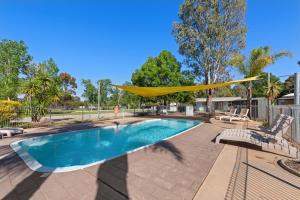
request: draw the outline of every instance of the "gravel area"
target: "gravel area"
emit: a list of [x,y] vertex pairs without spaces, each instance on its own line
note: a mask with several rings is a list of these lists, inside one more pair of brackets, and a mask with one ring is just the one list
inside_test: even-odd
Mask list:
[[290,168],[298,172],[299,174],[300,172],[300,160],[293,160],[287,159],[289,160],[284,161],[284,164],[288,166]]

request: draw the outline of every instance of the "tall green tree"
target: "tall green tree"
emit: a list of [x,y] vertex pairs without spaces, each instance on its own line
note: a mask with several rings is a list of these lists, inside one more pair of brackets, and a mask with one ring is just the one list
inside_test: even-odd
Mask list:
[[69,73],[65,72],[63,72],[59,74],[60,80],[62,84],[62,88],[64,92],[74,94],[76,94],[76,91],[75,91],[77,88],[76,78],[72,77]]
[[179,83],[181,75],[180,71],[181,69],[181,65],[176,59],[169,51],[164,50],[156,57],[149,57],[143,65],[132,74],[132,81],[133,85],[140,86],[148,87],[171,86],[175,86],[179,85]]
[[[133,85],[145,87],[171,86],[177,86],[184,85],[191,82],[189,78],[188,80],[181,71],[181,65],[172,54],[168,51],[164,50],[156,57],[149,57],[146,62],[142,65],[140,69],[138,69],[133,73],[131,78]],[[148,99],[143,98],[143,100],[150,100],[155,102],[157,101],[167,105],[168,102],[173,101],[177,101],[178,94],[172,94],[156,98],[146,98]]]
[[[290,53],[286,51],[282,51],[277,53],[272,54],[271,51],[270,47],[266,46],[264,47],[260,47],[252,50],[248,58],[239,54],[237,54],[233,55],[231,62],[232,65],[236,67],[245,78],[255,76],[261,75],[261,74],[266,67],[272,64],[273,64],[279,59],[283,57],[291,56],[291,54]],[[252,91],[252,82],[248,82],[250,83],[247,83],[247,107],[250,111],[250,115],[251,117],[251,113]]]
[[[176,97],[176,102],[180,103],[189,104],[194,104],[195,100],[195,93],[193,92],[180,92],[176,94],[175,99]],[[180,79],[179,81],[181,86],[188,86],[195,85],[195,77],[192,72],[188,70],[184,70],[180,72],[182,73],[181,74]]]
[[294,91],[294,82],[295,78],[293,74],[292,76],[289,76],[285,81],[283,85],[283,90],[281,94],[281,96],[291,93],[295,92]]
[[1,40],[0,43],[0,99],[5,99],[9,98],[12,99],[16,99],[19,91],[20,83],[20,79],[19,75],[25,71],[28,67],[32,59],[32,57],[28,53],[26,44],[22,41],[5,40]]
[[[198,80],[207,84],[211,84],[228,79],[229,75],[227,68],[228,66],[228,61],[232,54],[237,53],[245,46],[245,37],[246,29],[244,20],[245,12],[245,0],[184,0],[184,1],[180,8],[179,13],[180,22],[174,23],[173,30],[174,35],[179,46],[179,53],[185,56],[185,62],[192,70]],[[207,92],[207,111],[212,112],[212,98],[213,90],[209,89]]]
[[231,97],[235,95],[232,93],[232,88],[229,86],[226,87],[215,89],[215,96],[218,97]]
[[64,72],[63,72],[59,74],[60,82],[61,80],[62,90],[61,102],[64,106],[66,101],[69,101],[73,99],[73,95],[77,94],[76,93],[77,86],[76,81],[77,80],[68,73]]
[[[127,107],[128,109],[133,108],[137,108],[139,105],[140,100],[139,96],[136,95],[125,90],[123,90],[121,96],[120,101],[121,105],[123,105]],[[128,86],[132,86],[132,83],[130,82],[126,82],[122,85]]]
[[244,84],[237,84],[233,86],[232,90],[233,96],[244,98],[246,98],[247,94],[246,96],[246,88]]
[[98,80],[98,87],[100,84],[100,103],[103,108],[103,106],[107,106],[111,103],[109,101],[109,97],[111,94],[113,89],[111,84],[112,84],[111,80],[109,79],[101,79],[103,80]]
[[122,94],[120,90],[116,87],[113,87],[111,90],[111,94],[109,98],[109,102],[110,106],[112,106],[119,105],[122,98]]
[[54,104],[58,102],[60,98],[61,94],[61,84],[60,79],[58,73],[59,69],[54,60],[50,58],[50,59],[44,62],[38,64],[34,64],[30,66],[30,72],[22,83],[22,93],[25,94],[28,101],[27,103],[30,109],[32,121],[36,122],[40,120],[47,112],[49,106]]
[[90,79],[82,79],[82,81],[81,82],[84,87],[84,91],[82,95],[85,98],[90,102],[88,103],[93,103],[93,104],[97,103],[97,95],[98,95],[96,87],[94,86]]

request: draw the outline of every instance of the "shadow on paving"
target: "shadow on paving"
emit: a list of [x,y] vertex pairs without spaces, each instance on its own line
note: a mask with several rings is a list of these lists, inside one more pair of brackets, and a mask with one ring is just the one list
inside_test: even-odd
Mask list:
[[[14,153],[6,157],[1,160],[0,168],[5,170],[0,170],[0,179],[14,179],[18,182],[12,190],[2,198],[3,200],[20,199],[28,199],[32,198],[51,174],[52,173],[46,173],[34,172],[25,165],[22,159],[20,159],[16,153]],[[128,183],[127,181],[128,177],[128,155],[124,155],[100,164],[97,174],[97,190],[96,199],[106,200],[121,200],[130,198],[127,187]],[[166,153],[170,154],[179,162],[183,162],[184,158],[180,150],[172,143],[168,141],[163,141],[144,149],[144,151],[150,151],[158,153]],[[10,150],[7,147],[0,149],[6,152]],[[66,129],[56,129],[56,131],[63,131]],[[85,128],[89,127],[92,128],[95,126],[85,126]]]
[[30,199],[36,192],[49,176],[51,174],[47,174],[38,172],[34,172],[30,170],[16,154],[15,155],[9,156],[1,160],[2,162],[1,166],[0,167],[6,169],[1,171],[0,179],[4,179],[9,177],[6,176],[10,176],[10,178],[17,179],[22,179],[21,176],[24,176],[23,180],[22,180],[6,195],[1,199],[5,200],[26,199]]
[[125,155],[106,162],[100,165],[97,174],[97,180],[98,188],[97,192],[96,197],[97,200],[117,200],[128,199],[129,196],[127,186],[127,180],[128,164],[127,155]]
[[[0,168],[5,170],[1,170],[0,175],[0,179],[10,178],[17,180],[22,179],[9,193],[1,199],[7,200],[24,199],[30,199],[38,190],[51,174],[52,173],[44,173],[33,171],[29,169],[22,159],[13,151],[9,145],[5,145],[0,148],[0,155],[4,155],[9,153],[13,153],[7,156],[1,160]],[[51,128],[49,131],[45,132],[28,134],[20,135],[16,138],[23,139],[38,136],[60,133],[60,132],[93,128],[98,128],[92,123],[86,123],[84,124],[80,124],[77,126],[68,126]]]
[[[128,174],[128,154],[123,156],[119,157],[101,164],[98,170],[97,176],[98,182],[97,180],[98,188],[96,198],[96,200],[121,200],[130,199],[130,194],[129,194],[127,185],[130,184],[127,182]],[[168,141],[163,141],[149,147],[144,150],[149,151],[163,153],[171,153],[177,161],[182,162],[184,159],[181,152],[175,145]]]
[[[249,151],[248,147],[239,147],[236,157],[236,161],[232,173],[225,198],[226,200],[230,200],[235,199],[235,200],[244,199],[262,199],[299,199],[299,195],[300,187],[297,183],[296,179],[291,175],[287,173],[283,173],[280,169],[273,168],[273,169],[269,167],[270,164],[264,165],[258,162],[254,162],[253,159],[249,155]],[[268,166],[267,168],[263,167]]]
[[4,146],[0,146],[0,156],[3,156],[10,153],[14,152],[9,145],[2,145]]

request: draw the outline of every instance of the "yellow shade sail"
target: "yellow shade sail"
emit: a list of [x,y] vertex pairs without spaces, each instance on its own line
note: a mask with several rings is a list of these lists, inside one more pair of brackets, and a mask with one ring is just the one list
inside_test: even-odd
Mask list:
[[113,85],[119,88],[138,95],[145,97],[151,97],[160,96],[173,93],[180,92],[190,92],[204,90],[217,88],[224,87],[234,84],[243,82],[247,82],[252,81],[260,79],[256,76],[257,77],[252,77],[243,79],[241,80],[237,80],[221,83],[212,84],[206,85],[184,86],[164,87],[145,87],[129,86]]

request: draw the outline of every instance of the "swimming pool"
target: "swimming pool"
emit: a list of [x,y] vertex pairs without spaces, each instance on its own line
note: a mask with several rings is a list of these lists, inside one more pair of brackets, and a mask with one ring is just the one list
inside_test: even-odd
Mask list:
[[62,172],[75,170],[87,167],[142,148],[177,135],[202,123],[198,120],[172,119],[153,119],[132,124],[88,129],[77,131],[65,132],[57,134],[35,137],[15,142],[10,145],[33,171],[47,172]]

